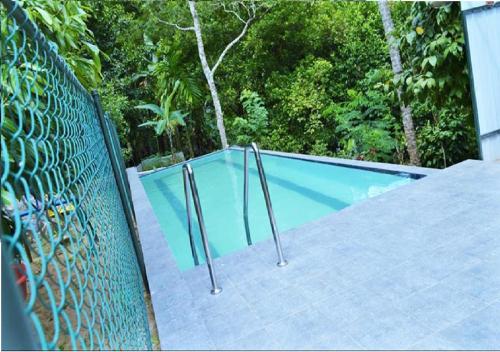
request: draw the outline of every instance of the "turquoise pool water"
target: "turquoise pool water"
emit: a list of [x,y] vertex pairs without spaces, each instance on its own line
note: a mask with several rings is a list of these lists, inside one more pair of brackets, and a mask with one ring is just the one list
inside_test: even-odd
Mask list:
[[[281,232],[301,225],[365,199],[411,182],[411,178],[390,174],[263,154],[262,158],[278,228]],[[226,150],[191,161],[197,184],[212,255],[216,257],[247,247],[243,214],[243,153],[239,150]],[[192,268],[194,264],[190,249],[186,218],[186,213],[181,166],[175,166],[140,178],[180,270]],[[253,244],[272,236],[263,196],[253,153],[249,153],[249,222]],[[192,206],[193,224],[197,253],[203,263],[203,249],[195,214]]]

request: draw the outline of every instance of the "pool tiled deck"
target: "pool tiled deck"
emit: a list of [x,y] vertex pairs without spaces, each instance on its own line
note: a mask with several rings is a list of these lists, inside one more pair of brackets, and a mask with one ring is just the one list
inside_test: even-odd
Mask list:
[[202,266],[180,273],[150,206],[135,169],[128,169],[162,349],[500,349],[500,163],[466,161],[412,183],[349,207],[301,227],[282,233],[284,252],[290,265],[281,269],[275,265],[276,255],[272,240],[259,243],[245,250],[215,260],[215,267],[223,293],[212,297],[206,266]]

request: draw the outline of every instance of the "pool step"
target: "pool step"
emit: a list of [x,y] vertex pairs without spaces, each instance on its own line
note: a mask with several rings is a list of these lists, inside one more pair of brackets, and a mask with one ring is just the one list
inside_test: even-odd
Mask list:
[[[222,288],[218,285],[216,272],[214,268],[209,242],[204,220],[194,172],[189,162],[182,166],[183,174],[183,180],[187,218],[189,240],[191,251],[195,265],[199,264],[192,228],[190,193],[193,199],[203,245],[207,267],[211,284],[210,294],[216,295],[222,292]],[[258,171],[261,186],[271,227],[274,242],[278,258],[277,267],[283,267],[288,264],[284,257],[280,237],[275,218],[266,178],[259,149],[256,143],[252,142],[251,144],[244,147],[244,200],[243,204],[244,212],[244,218],[247,241],[248,245],[252,245],[249,222],[248,221],[248,168],[248,154],[250,147],[253,151]]]

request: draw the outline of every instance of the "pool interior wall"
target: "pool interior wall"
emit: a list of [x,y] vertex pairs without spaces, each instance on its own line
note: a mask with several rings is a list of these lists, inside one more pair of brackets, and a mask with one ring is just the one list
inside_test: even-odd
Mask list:
[[[309,222],[358,202],[411,182],[413,178],[408,174],[400,175],[373,171],[270,155],[261,154],[279,231],[285,231]],[[247,246],[243,214],[243,154],[242,150],[228,149],[189,161],[195,174],[212,256],[219,257],[243,248]],[[194,267],[187,229],[186,211],[182,175],[182,164],[140,177],[178,266],[182,271]],[[271,230],[253,154],[249,154],[249,223],[252,242],[256,243],[271,237]],[[196,217],[193,215],[193,226],[196,248],[201,264],[205,261]]]

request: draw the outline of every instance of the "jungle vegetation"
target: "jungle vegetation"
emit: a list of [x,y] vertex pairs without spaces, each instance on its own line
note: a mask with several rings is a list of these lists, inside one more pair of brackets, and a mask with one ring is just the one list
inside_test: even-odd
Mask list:
[[[287,1],[232,2],[228,1],[196,2],[196,15],[200,32],[196,34],[193,9],[187,1],[123,1],[75,2],[25,0],[24,6],[46,35],[58,45],[59,50],[88,89],[98,89],[105,107],[118,127],[124,156],[130,166],[154,154],[170,154],[171,150],[182,151],[188,157],[204,154],[223,147],[220,120],[222,116],[228,145],[256,142],[266,149],[396,163],[410,163],[402,117],[403,106],[411,110],[418,156],[421,164],[428,167],[445,167],[468,158],[477,158],[477,152],[463,31],[459,3],[436,7],[424,2],[405,2],[389,3],[393,24],[392,39],[388,41],[377,2]],[[389,54],[389,48],[399,50],[401,67],[396,76]],[[205,63],[199,51],[201,38]],[[219,107],[214,98],[215,86]],[[150,125],[156,128],[138,128]]]

